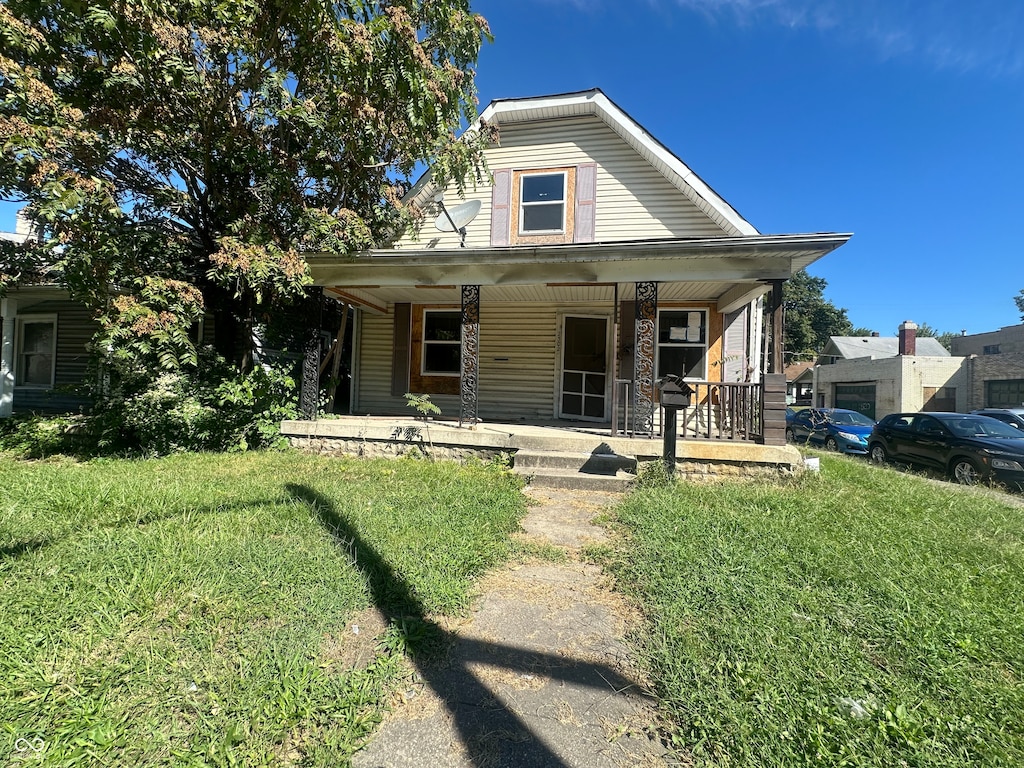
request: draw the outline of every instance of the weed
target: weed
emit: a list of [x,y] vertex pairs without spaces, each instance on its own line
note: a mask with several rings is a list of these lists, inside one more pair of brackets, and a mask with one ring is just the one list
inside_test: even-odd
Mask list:
[[441,414],[441,408],[432,402],[429,394],[422,394],[406,393],[404,396],[407,402],[407,406],[412,408],[418,412],[421,418],[425,420],[428,416]]

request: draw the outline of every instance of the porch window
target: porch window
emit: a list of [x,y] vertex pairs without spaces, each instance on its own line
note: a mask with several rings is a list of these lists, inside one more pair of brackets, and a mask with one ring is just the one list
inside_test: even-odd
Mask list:
[[657,354],[657,374],[659,378],[667,374],[672,374],[695,380],[707,380],[707,328],[708,314],[706,310],[672,309],[659,310],[658,319]]
[[54,386],[57,320],[55,316],[26,316],[19,319],[17,335],[16,374],[15,385],[45,388],[50,388]]
[[565,172],[538,174],[524,174],[520,176],[519,227],[519,234],[544,234],[561,233],[565,231],[566,198],[567,176]]
[[421,373],[425,375],[459,376],[461,368],[461,311],[450,311],[424,310]]

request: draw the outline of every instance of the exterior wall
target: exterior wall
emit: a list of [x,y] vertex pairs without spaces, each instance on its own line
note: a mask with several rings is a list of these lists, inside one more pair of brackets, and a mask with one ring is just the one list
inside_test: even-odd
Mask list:
[[841,361],[816,368],[814,404],[818,405],[819,395],[824,394],[826,407],[833,407],[836,384],[852,384],[875,385],[875,416],[879,419],[890,413],[922,410],[925,403],[924,388],[956,387],[956,410],[962,411],[968,410],[968,377],[961,358],[899,356],[874,360],[864,359]]
[[1005,327],[997,331],[966,336],[954,337],[951,343],[952,355],[963,356],[977,355],[985,356],[985,348],[998,345],[1000,354],[1024,354],[1024,324]]
[[90,402],[83,391],[88,373],[88,356],[87,347],[98,327],[84,306],[69,300],[50,300],[29,304],[18,304],[17,315],[57,315],[56,359],[54,376],[55,384],[53,389],[14,386],[14,412],[42,411],[55,412],[75,411],[87,406]]
[[1015,354],[981,355],[968,358],[965,364],[968,374],[969,385],[968,389],[969,395],[965,410],[971,410],[990,406],[986,400],[987,392],[986,382],[993,380],[1011,380],[1024,379],[1024,352]]
[[[567,315],[602,316],[609,319],[609,336],[612,332],[613,308],[611,303],[577,303],[558,305],[547,303],[488,303],[485,298],[481,301],[480,322],[479,415],[483,420],[552,419],[556,414],[556,390],[560,366],[562,316]],[[394,314],[381,315],[361,312],[356,346],[358,374],[353,406],[353,415],[407,415],[411,413],[403,397],[391,395]],[[700,308],[709,309],[707,363],[709,380],[720,380],[722,373],[722,315],[706,304],[667,302],[658,305],[663,308]],[[444,416],[450,418],[459,415],[461,401],[457,395],[431,394],[431,400],[440,407]],[[632,378],[631,358],[619,360],[618,376]],[[614,354],[614,345],[609,337],[608,355]],[[619,346],[633,343],[620,337]],[[621,321],[619,334],[627,335]],[[606,391],[610,403],[611,391],[609,387]],[[608,382],[614,378],[609,369]]]
[[[595,237],[597,242],[694,236],[718,236],[727,234],[660,173],[623,141],[598,117],[503,126],[499,145],[485,151],[489,169],[551,169],[590,163],[597,163]],[[474,187],[471,182],[466,190],[466,200],[481,200],[481,212],[467,228],[467,248],[485,248],[490,246],[491,202],[491,184],[486,180]],[[458,234],[437,232],[432,223],[440,211],[429,206],[418,239],[407,235],[395,245],[400,248],[456,248],[459,244]],[[459,202],[455,186],[451,185],[445,193],[446,205],[450,208]]]

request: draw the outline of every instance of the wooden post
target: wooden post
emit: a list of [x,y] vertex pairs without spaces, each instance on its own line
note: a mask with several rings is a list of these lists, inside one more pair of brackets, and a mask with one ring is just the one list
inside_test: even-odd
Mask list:
[[349,304],[342,302],[342,317],[339,330],[336,337],[333,349],[334,357],[332,363],[331,375],[329,381],[326,410],[329,413],[334,413],[334,406],[344,342],[347,329],[348,317],[350,309]]
[[762,384],[762,444],[767,445],[785,445],[786,413],[786,381],[784,373],[772,373],[763,375]]
[[769,309],[771,317],[771,335],[772,343],[769,373],[778,374],[784,373],[784,343],[783,290],[784,280],[771,280],[772,286]]

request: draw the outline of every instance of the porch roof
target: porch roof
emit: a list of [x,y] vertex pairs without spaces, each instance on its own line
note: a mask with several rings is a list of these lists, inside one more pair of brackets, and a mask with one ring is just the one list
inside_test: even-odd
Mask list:
[[353,257],[324,253],[307,255],[315,286],[350,289],[360,303],[381,305],[401,300],[410,287],[454,288],[461,285],[505,287],[532,285],[609,285],[650,281],[705,285],[705,290],[694,298],[717,300],[721,311],[732,311],[767,290],[766,281],[785,279],[848,241],[850,233],[816,233],[810,234],[737,236],[471,249],[430,249],[376,250]]

